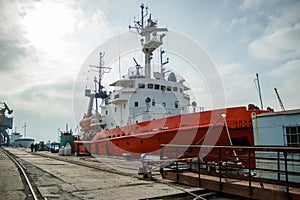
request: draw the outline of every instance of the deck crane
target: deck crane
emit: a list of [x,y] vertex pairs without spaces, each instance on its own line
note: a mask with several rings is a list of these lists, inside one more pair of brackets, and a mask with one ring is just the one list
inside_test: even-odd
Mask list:
[[277,88],[274,88],[276,94],[280,105],[282,111],[285,111],[285,109],[280,97],[278,93]]

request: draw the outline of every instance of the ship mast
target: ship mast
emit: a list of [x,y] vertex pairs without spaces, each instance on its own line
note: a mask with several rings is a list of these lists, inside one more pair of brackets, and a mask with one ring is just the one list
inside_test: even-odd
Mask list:
[[[143,3],[140,7],[141,9],[141,20],[138,21],[134,20],[134,26],[129,26],[129,29],[135,30],[138,34],[142,36],[141,43],[143,47],[142,51],[145,55],[145,77],[147,78],[151,78],[151,61],[153,53],[159,46],[163,44],[162,40],[165,35],[166,34],[162,32],[168,32],[167,28],[158,28],[157,25],[157,21],[151,19],[151,13],[146,21],[145,18],[148,14],[148,7],[145,8]],[[144,15],[144,10],[146,11]]]
[[[107,98],[108,97],[106,93],[103,92],[103,88],[104,88],[102,85],[102,81],[104,73],[109,73],[111,68],[109,67],[104,67],[104,59],[103,59],[105,54],[104,52],[100,52],[99,62],[99,66],[91,65],[89,65],[93,68],[95,68],[97,69],[92,71],[98,71],[98,81],[96,76],[94,80],[95,82],[95,89],[96,107],[96,114],[98,114],[98,98],[103,99]],[[98,86],[98,92],[97,89],[97,84]]]

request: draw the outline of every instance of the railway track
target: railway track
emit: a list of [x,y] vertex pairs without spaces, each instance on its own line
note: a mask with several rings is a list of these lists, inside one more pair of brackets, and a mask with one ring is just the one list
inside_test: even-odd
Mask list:
[[26,196],[27,194],[27,199],[30,199],[37,200],[42,198],[38,198],[41,196],[37,190],[33,186],[32,182],[26,172],[26,168],[17,160],[15,156],[8,151],[7,151],[0,147],[0,151],[2,152],[14,163],[18,170],[20,174],[20,176],[24,185],[25,191]]

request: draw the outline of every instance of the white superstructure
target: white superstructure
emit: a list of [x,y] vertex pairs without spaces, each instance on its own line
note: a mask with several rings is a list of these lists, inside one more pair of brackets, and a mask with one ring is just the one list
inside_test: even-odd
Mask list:
[[[164,66],[169,61],[163,62],[162,58],[164,51],[160,49],[160,72],[152,72],[151,60],[154,52],[157,49],[163,44],[163,38],[167,32],[167,28],[157,28],[157,22],[151,19],[151,13],[146,21],[144,18],[148,15],[146,7],[146,12],[144,15],[144,6],[141,4],[141,21],[134,21],[135,26],[130,28],[137,32],[143,38],[141,39],[142,51],[145,56],[145,63],[142,68],[136,61],[136,66],[128,69],[127,74],[120,79],[110,84],[110,87],[115,88],[110,92],[104,92],[101,85],[102,75],[110,69],[103,66],[103,59],[104,53],[100,53],[100,66],[93,66],[99,69],[98,93],[92,94],[90,90],[86,90],[86,94],[90,99],[89,109],[88,113],[91,113],[92,103],[95,96],[96,98],[96,113],[92,120],[92,127],[99,126],[91,131],[94,133],[104,130],[108,130],[113,128],[120,127],[136,123],[188,113],[188,108],[190,106],[190,97],[187,92],[190,89],[184,85],[185,80],[181,77],[172,72],[165,70]],[[100,114],[98,114],[98,105],[97,101],[98,97],[102,99]]]

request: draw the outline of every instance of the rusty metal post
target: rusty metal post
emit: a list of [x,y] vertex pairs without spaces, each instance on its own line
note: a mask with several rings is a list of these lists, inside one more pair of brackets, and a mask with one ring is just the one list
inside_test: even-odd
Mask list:
[[248,152],[248,170],[249,184],[249,194],[250,198],[252,196],[252,192],[251,177],[252,179],[251,174],[251,149],[249,149]]
[[179,169],[177,168],[179,168],[178,164],[178,160],[176,160],[176,182],[179,182]]
[[219,151],[219,187],[220,193],[222,190],[222,173],[221,175],[222,171],[222,167],[221,154],[221,149],[220,147],[218,153]]
[[95,154],[98,155],[99,154],[98,149],[98,143],[96,143],[95,146]]
[[[161,144],[160,146],[160,160],[163,160],[163,154],[164,148]],[[160,168],[160,173],[162,177],[163,175],[163,165],[161,165]]]
[[288,173],[287,158],[287,152],[288,151],[284,150],[284,155],[285,169],[285,181],[286,187],[287,199],[291,199],[289,197],[289,188]]
[[278,180],[279,182],[280,180],[280,152],[278,149],[277,154],[277,166],[278,174],[277,172]]
[[201,181],[200,172],[201,174],[200,169],[200,157],[198,157],[198,184],[199,188],[201,185]]

